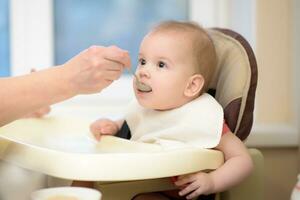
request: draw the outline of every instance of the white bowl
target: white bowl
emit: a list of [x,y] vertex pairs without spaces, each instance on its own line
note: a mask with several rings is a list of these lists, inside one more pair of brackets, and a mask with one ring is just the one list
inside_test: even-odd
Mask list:
[[34,200],[100,200],[101,198],[101,193],[98,191],[94,189],[79,187],[54,187],[56,188],[51,188],[41,189],[36,191],[31,194],[31,199]]

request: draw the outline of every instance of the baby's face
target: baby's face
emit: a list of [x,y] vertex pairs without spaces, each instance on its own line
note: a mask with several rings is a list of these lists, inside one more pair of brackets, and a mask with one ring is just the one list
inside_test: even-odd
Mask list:
[[138,90],[135,84],[133,84],[136,97],[139,103],[144,107],[159,110],[166,110],[176,108],[188,102],[190,100],[183,94],[189,79],[195,72],[192,56],[193,55],[191,45],[185,37],[177,33],[165,33],[157,32],[148,34],[141,43],[139,57],[139,62],[136,73],[142,83],[150,86],[152,90],[148,92],[145,92]]

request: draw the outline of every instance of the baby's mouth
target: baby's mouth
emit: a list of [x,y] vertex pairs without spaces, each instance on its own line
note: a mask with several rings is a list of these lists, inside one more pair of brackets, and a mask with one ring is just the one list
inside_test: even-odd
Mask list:
[[138,81],[136,82],[136,86],[138,90],[138,91],[143,92],[151,92],[152,90],[152,88],[148,85],[144,83]]

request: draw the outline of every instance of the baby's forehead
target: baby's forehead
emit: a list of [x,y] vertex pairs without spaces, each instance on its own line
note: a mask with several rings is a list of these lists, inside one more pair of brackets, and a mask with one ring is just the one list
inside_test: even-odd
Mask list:
[[155,33],[151,33],[146,36],[143,41],[141,45],[142,49],[149,49],[156,50],[158,54],[161,50],[168,49],[169,52],[186,52],[191,53],[193,52],[189,52],[193,49],[193,43],[191,39],[177,33],[170,34],[170,33],[161,32],[157,32]]
[[195,36],[191,33],[183,31],[169,30],[165,30],[167,31],[160,31],[150,32],[150,33],[146,35],[144,39],[148,39],[149,38],[151,39],[151,43],[160,42],[161,40],[170,42],[170,44],[178,45],[182,45],[187,46],[191,48],[193,47],[195,42],[197,42]]
[[190,56],[195,56],[194,53],[194,47],[192,39],[183,35],[181,35],[177,32],[152,32],[147,35],[144,39],[141,45],[140,52],[142,54],[147,52],[147,51],[157,55],[163,54],[164,56],[161,57],[168,57],[168,54],[170,57],[177,56],[175,57],[180,57],[180,59],[190,59]]
[[179,37],[184,37],[189,36],[189,38],[192,38],[193,36],[193,31],[184,30],[180,29],[173,29],[169,28],[171,29],[162,29],[154,30],[148,33],[147,36],[158,36],[162,35],[176,38]]

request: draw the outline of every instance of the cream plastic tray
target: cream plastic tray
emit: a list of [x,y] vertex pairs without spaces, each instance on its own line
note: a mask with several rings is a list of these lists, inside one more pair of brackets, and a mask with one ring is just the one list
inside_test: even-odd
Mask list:
[[158,145],[140,143],[109,136],[102,137],[100,143],[94,140],[89,131],[89,127],[90,121],[76,118],[67,118],[49,117],[42,119],[24,119],[16,121],[0,128],[0,158],[21,167],[53,176],[66,179],[71,179],[97,181],[122,181],[158,178],[166,177],[189,173],[201,170],[214,169],[220,166],[223,162],[223,154],[219,151],[203,149],[191,148],[172,150],[164,150]]

